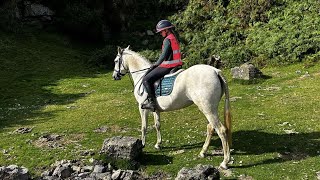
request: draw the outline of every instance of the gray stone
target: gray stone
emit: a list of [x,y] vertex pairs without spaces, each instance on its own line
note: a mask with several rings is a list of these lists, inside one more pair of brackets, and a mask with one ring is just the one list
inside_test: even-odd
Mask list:
[[104,172],[106,173],[91,173],[90,177],[91,177],[98,180],[111,180],[112,179],[111,175],[113,175],[109,172]]
[[89,176],[91,174],[88,172],[82,172],[84,173],[80,173],[79,172],[78,177],[85,178]]
[[23,128],[19,128],[14,131],[16,133],[18,133],[23,134],[28,133],[32,131],[32,128],[22,127]]
[[0,179],[11,180],[27,180],[31,179],[27,168],[23,167],[20,167],[16,165],[11,165],[7,167],[0,167]]
[[94,168],[93,172],[96,173],[102,173],[106,172],[106,167],[101,165],[95,165]]
[[121,170],[115,170],[117,171],[113,172],[111,178],[114,180],[115,179],[119,179],[121,175]]
[[147,30],[147,35],[149,36],[153,36],[154,34],[151,30]]
[[143,178],[138,172],[131,170],[123,170],[119,169],[117,170],[112,174],[111,179],[114,180],[128,180],[139,179],[143,179]]
[[218,170],[210,165],[203,165],[199,164],[194,168],[183,168],[179,171],[175,180],[205,180],[209,179],[216,180],[220,179],[220,175]]
[[56,176],[60,178],[67,178],[71,176],[72,172],[72,168],[69,166],[64,166],[58,165],[60,166],[57,166],[52,175],[52,176]]
[[105,138],[103,145],[101,149],[100,154],[106,154],[108,157],[125,159],[129,160],[133,160],[137,158],[142,152],[142,141],[133,137],[129,137],[117,136],[118,137],[114,137],[106,139]]
[[82,167],[80,172],[91,172],[93,170],[93,166],[84,166]]
[[28,1],[25,1],[25,16],[47,16],[49,17],[55,14],[54,13],[52,10],[45,6],[41,4],[32,3]]
[[251,64],[249,63],[244,63],[239,67],[235,67],[231,69],[232,77],[236,79],[240,79],[249,80],[256,78],[258,78],[262,76],[262,72]]

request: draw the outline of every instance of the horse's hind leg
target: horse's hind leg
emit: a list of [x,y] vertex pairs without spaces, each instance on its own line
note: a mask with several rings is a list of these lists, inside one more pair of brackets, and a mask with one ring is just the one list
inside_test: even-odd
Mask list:
[[207,134],[205,142],[201,151],[199,155],[201,157],[205,157],[205,153],[207,152],[210,142],[212,136],[214,132],[214,130],[212,124],[209,123],[207,126]]
[[205,115],[209,122],[209,123],[207,126],[207,135],[206,140],[200,153],[200,156],[203,158],[208,149],[213,132],[214,132],[213,129],[216,131],[220,139],[221,139],[224,157],[224,159],[222,163],[220,165],[221,168],[226,169],[227,169],[227,165],[230,160],[230,148],[227,139],[227,134],[225,126],[220,122],[217,111],[215,111],[212,113],[205,112],[203,111]]
[[215,124],[215,129],[217,133],[221,140],[223,149],[224,159],[222,163],[220,165],[221,168],[226,169],[227,169],[227,164],[229,163],[230,159],[230,149],[227,137],[227,130],[223,124],[219,121],[218,121],[216,126]]

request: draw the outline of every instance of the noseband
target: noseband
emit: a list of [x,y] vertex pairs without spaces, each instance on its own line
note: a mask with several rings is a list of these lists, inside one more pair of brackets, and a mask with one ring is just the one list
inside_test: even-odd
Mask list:
[[[114,69],[114,70],[117,74],[116,73],[117,77],[121,77],[125,75],[128,71],[128,68],[127,70],[123,64],[123,58],[122,58],[124,50],[121,50],[120,54],[117,56],[119,56],[118,69],[119,70]],[[126,73],[125,74],[121,73],[121,65],[126,71]]]

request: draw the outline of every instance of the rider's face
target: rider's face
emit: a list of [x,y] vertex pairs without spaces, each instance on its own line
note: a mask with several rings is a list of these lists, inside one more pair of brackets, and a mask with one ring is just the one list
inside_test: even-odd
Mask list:
[[166,33],[167,35],[166,30],[163,30],[160,32],[162,37],[166,37]]

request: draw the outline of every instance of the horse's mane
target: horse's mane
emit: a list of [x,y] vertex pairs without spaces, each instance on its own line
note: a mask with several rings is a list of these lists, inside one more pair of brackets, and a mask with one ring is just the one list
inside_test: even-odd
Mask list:
[[137,58],[148,64],[150,64],[150,61],[149,61],[143,56],[136,52],[129,49],[125,49],[125,52],[135,57],[136,58]]

